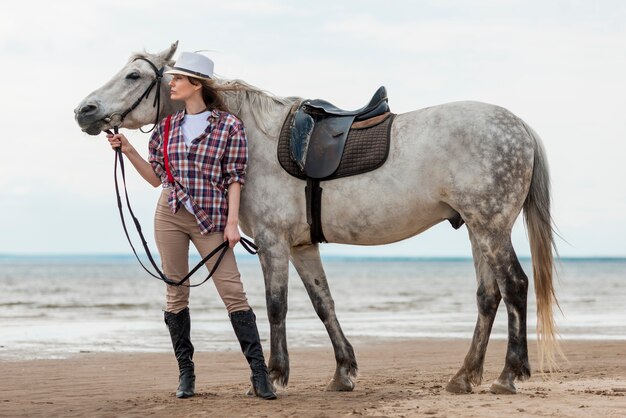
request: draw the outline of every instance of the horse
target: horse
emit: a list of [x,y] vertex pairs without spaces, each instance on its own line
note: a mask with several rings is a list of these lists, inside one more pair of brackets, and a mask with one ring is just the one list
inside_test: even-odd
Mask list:
[[[537,333],[541,370],[557,368],[556,355],[561,353],[556,335],[552,306],[558,305],[552,281],[556,251],[550,207],[550,185],[547,158],[540,138],[528,124],[504,108],[480,102],[465,101],[442,104],[396,115],[391,126],[391,145],[387,160],[381,167],[373,171],[324,183],[322,222],[327,242],[360,245],[382,245],[412,237],[445,220],[460,219],[465,222],[470,239],[476,275],[478,316],[470,347],[459,370],[447,383],[446,390],[455,393],[469,393],[482,382],[485,353],[500,300],[504,300],[508,316],[508,341],[503,370],[490,387],[492,393],[516,393],[515,381],[530,378],[527,341],[527,305],[528,279],[512,246],[511,233],[515,220],[523,210],[530,245],[537,306]],[[341,329],[320,255],[319,244],[312,242],[305,207],[304,181],[285,173],[277,158],[277,144],[281,127],[297,97],[278,97],[237,79],[217,78],[215,82],[229,110],[243,120],[249,139],[249,161],[246,186],[242,190],[240,209],[240,229],[256,241],[266,289],[266,305],[270,327],[270,354],[268,365],[272,382],[281,387],[288,385],[290,365],[286,339],[287,296],[289,261],[293,264],[332,343],[336,362],[335,373],[325,389],[332,391],[352,391],[358,368],[353,348]],[[154,114],[164,116],[181,108],[169,99],[168,75],[157,74],[157,68],[171,68],[178,41],[159,53],[135,53],[113,78],[87,96],[74,111],[78,126],[89,135],[95,135],[116,125],[129,129],[137,129],[154,122]],[[161,89],[147,89],[155,81],[163,85]]]

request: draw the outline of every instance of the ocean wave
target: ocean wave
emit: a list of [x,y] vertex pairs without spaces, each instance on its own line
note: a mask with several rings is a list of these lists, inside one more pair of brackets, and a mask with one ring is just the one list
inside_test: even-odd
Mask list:
[[100,309],[109,310],[146,310],[155,308],[157,305],[150,303],[97,303],[93,304],[85,303],[77,303],[74,302],[70,303],[60,303],[56,304],[52,303],[48,304],[30,304],[36,306],[37,309],[85,309],[96,310]]

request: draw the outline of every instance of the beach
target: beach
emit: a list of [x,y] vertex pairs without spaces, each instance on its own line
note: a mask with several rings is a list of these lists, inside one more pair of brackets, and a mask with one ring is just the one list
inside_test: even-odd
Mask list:
[[62,359],[34,360],[1,363],[0,396],[0,416],[12,417],[55,416],[126,417],[331,417],[354,416],[403,417],[501,417],[505,416],[596,417],[626,417],[626,352],[623,341],[565,341],[562,346],[570,362],[562,364],[562,371],[552,374],[546,381],[536,369],[536,351],[533,343],[529,346],[533,375],[529,381],[518,383],[517,395],[494,395],[488,392],[489,385],[502,368],[505,346],[504,341],[491,341],[488,350],[483,384],[467,395],[453,395],[444,390],[447,381],[457,370],[469,345],[469,339],[414,339],[393,342],[376,340],[355,347],[360,369],[354,392],[327,392],[323,390],[334,372],[333,354],[329,344],[323,348],[300,348],[291,350],[291,376],[288,389],[278,391],[279,400],[265,401],[244,395],[249,386],[247,365],[240,352],[198,352],[195,357],[197,372],[197,396],[189,399],[176,399],[173,394],[177,384],[177,369],[172,355],[165,353],[85,353]]
[[[343,330],[354,347],[360,369],[355,390],[347,394],[324,391],[335,370],[334,356],[328,336],[294,270],[290,271],[287,339],[291,362],[289,389],[278,389],[279,400],[268,402],[243,395],[249,387],[249,372],[223,306],[211,282],[192,291],[192,340],[196,348],[197,396],[183,401],[174,397],[178,373],[167,330],[163,322],[163,284],[148,278],[131,257],[0,257],[0,281],[9,291],[0,293],[0,417],[62,416],[97,417],[193,416],[228,417],[266,416],[271,417],[411,416],[456,417],[551,416],[626,417],[626,288],[622,285],[626,272],[626,260],[563,260],[556,291],[563,313],[554,312],[568,361],[546,381],[537,370],[535,330],[536,311],[532,281],[529,291],[528,324],[529,351],[533,375],[529,381],[517,383],[517,396],[490,395],[489,386],[504,366],[507,320],[505,305],[501,303],[488,348],[483,384],[468,395],[455,395],[445,392],[446,383],[460,367],[468,349],[476,319],[475,282],[472,259],[326,259],[325,267]],[[257,259],[242,257],[238,261],[249,300],[256,313],[262,342],[269,358],[269,324],[264,302],[263,276]],[[528,260],[521,261],[526,271],[532,271]]]

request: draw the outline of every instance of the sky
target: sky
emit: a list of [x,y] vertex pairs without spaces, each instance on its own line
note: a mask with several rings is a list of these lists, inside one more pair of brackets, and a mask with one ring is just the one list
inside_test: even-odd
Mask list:
[[[0,18],[0,74],[3,84],[0,117],[2,122],[0,176],[0,254],[86,254],[130,252],[117,215],[113,184],[113,155],[104,136],[91,137],[81,132],[73,119],[73,109],[87,95],[110,79],[135,51],[161,52],[178,39],[180,51],[207,50],[220,76],[242,79],[277,95],[322,98],[344,108],[361,107],[381,84],[387,87],[391,110],[398,113],[458,100],[476,100],[504,106],[530,124],[543,137],[552,176],[553,217],[561,237],[556,241],[562,256],[626,256],[626,13],[626,3],[615,1],[516,1],[512,0],[432,1],[200,1],[182,2],[97,0],[93,1],[13,2],[4,5]],[[401,243],[370,247],[322,244],[322,255],[446,257],[470,257],[471,251],[465,227],[455,232],[446,222]],[[152,244],[153,211],[159,193],[133,173],[129,173],[129,188],[136,211]],[[529,256],[527,237],[520,217],[512,233],[518,255]],[[148,135],[135,132],[127,133],[136,148],[147,151]]]

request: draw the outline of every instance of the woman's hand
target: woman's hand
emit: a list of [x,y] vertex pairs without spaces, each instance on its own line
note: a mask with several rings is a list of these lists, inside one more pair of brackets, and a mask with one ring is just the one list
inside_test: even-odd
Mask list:
[[107,134],[107,138],[113,150],[117,148],[121,148],[122,153],[126,155],[134,151],[134,148],[123,134],[119,133],[114,135]]
[[239,242],[241,237],[239,231],[237,223],[227,223],[224,232],[224,240],[229,242],[229,247],[232,248]]
[[229,245],[232,249],[240,239],[240,235],[238,226],[240,197],[241,189],[241,184],[237,182],[232,182],[228,187],[228,215],[224,235],[224,239],[229,241]]

